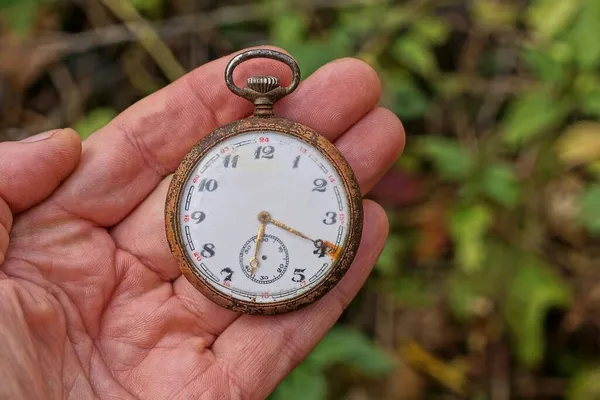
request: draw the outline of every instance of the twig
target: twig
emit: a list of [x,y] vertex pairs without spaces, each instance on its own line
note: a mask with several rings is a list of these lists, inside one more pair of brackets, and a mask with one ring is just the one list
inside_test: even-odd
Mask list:
[[[143,26],[150,26],[162,40],[167,40],[180,37],[192,33],[207,32],[221,26],[230,25],[267,19],[274,11],[266,10],[255,3],[244,5],[222,7],[211,12],[186,15],[172,18],[161,24],[141,23],[137,21],[129,21],[127,28],[121,24],[114,25],[74,34],[58,34],[49,39],[41,37],[35,37],[17,44],[22,48],[34,49],[42,47],[63,54],[69,54],[84,53],[97,48],[111,46],[117,44],[132,42],[140,40],[138,36],[134,33],[144,29]],[[314,0],[303,4],[314,9],[333,8],[344,8],[362,5],[361,0]],[[0,51],[12,43],[0,43]]]
[[135,35],[169,80],[174,81],[185,74],[185,70],[177,60],[167,45],[161,40],[159,35],[154,29],[137,11],[131,3],[118,0],[101,0],[114,14],[116,14]]

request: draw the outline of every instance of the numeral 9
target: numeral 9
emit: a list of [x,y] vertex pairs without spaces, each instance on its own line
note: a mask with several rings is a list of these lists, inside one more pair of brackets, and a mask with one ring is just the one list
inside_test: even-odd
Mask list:
[[204,221],[206,217],[206,215],[205,213],[200,211],[196,211],[191,214],[191,216],[194,221],[197,221],[194,223],[198,224]]

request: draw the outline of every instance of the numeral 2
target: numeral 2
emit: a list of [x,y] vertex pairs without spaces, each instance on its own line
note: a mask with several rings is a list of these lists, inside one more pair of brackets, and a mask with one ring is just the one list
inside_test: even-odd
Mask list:
[[327,181],[324,179],[315,179],[313,183],[315,187],[311,190],[314,192],[326,192]]

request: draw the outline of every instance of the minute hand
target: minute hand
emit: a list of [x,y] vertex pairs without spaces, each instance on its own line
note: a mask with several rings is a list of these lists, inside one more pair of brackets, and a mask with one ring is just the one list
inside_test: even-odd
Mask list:
[[268,222],[289,232],[293,234],[309,241],[313,242],[315,241],[302,233],[290,227],[283,223],[273,219],[269,217]]

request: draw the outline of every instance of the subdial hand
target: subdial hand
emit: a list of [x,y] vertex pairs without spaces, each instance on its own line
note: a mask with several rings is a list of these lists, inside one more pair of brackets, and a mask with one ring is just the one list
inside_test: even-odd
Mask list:
[[[254,254],[249,263],[250,267],[250,273],[253,277],[256,270],[260,264],[258,258],[259,253],[262,243],[265,231],[266,226],[266,222],[262,221],[261,222],[257,236],[257,240]],[[260,214],[259,219],[260,221]]]

